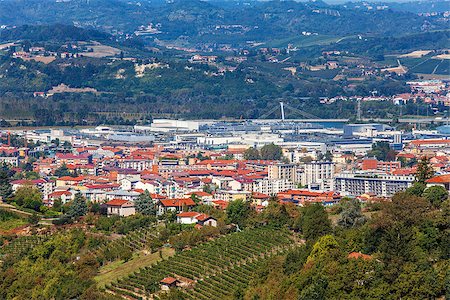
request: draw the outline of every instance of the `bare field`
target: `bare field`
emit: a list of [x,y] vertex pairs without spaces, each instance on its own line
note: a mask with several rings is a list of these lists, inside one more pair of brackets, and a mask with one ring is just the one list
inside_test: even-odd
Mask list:
[[415,51],[405,54],[398,56],[401,58],[407,58],[405,57],[414,58],[421,58],[421,57],[426,55],[430,53],[432,51],[430,50],[417,50],[419,51]]

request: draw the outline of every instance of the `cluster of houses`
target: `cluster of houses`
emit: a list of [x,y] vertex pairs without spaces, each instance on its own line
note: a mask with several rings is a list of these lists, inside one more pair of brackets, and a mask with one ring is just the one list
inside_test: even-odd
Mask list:
[[[148,147],[124,145],[114,146],[71,146],[44,157],[34,158],[30,168],[39,175],[39,179],[30,180],[20,179],[11,182],[14,191],[25,185],[33,185],[41,191],[44,204],[50,207],[59,199],[63,204],[70,201],[80,192],[87,200],[106,205],[108,215],[128,216],[137,213],[133,202],[145,191],[149,192],[160,216],[168,212],[176,212],[179,223],[215,226],[217,221],[206,215],[194,211],[197,204],[211,205],[219,209],[225,209],[230,201],[240,199],[250,202],[256,211],[263,211],[271,199],[276,199],[282,203],[302,206],[308,203],[320,203],[324,205],[337,204],[343,196],[357,197],[363,201],[374,201],[391,197],[394,193],[405,189],[413,184],[417,161],[424,156],[430,157],[430,162],[437,176],[429,180],[429,185],[443,185],[448,191],[450,179],[450,139],[427,139],[412,141],[400,151],[395,153],[394,161],[380,161],[375,158],[349,152],[331,153],[331,157],[320,158],[320,151],[314,147],[298,150],[299,160],[291,149],[282,147],[284,160],[244,160],[245,148],[208,150],[187,148],[175,150],[161,145]],[[0,161],[19,172],[23,172],[23,165],[35,152],[27,148],[19,148],[3,145],[0,149]]]

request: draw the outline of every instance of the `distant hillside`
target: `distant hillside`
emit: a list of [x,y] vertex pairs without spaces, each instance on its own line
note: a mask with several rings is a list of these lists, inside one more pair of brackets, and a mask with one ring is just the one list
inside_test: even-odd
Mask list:
[[95,28],[118,35],[135,32],[141,26],[158,25],[158,33],[150,34],[150,39],[171,40],[183,39],[190,43],[198,41],[215,43],[219,42],[240,43],[250,40],[264,41],[301,35],[304,31],[335,36],[342,36],[358,34],[383,35],[394,35],[446,28],[448,24],[438,19],[428,19],[409,12],[386,10],[366,10],[347,5],[329,5],[322,1],[308,2],[285,1],[251,2],[246,5],[232,4],[226,1],[207,2],[198,0],[176,0],[168,2],[157,1],[117,0],[72,0],[61,2],[50,0],[5,0],[0,2],[0,19],[4,25],[43,24],[51,24],[58,23],[87,28]]
[[109,39],[111,35],[95,30],[85,29],[76,27],[72,25],[56,24],[51,25],[24,25],[13,28],[0,31],[0,41],[20,40],[41,41],[83,41],[94,40],[101,41]]

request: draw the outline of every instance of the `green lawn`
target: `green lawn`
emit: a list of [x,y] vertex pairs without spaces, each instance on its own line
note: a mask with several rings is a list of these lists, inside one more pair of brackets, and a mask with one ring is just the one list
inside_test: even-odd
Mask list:
[[[157,252],[145,255],[141,250],[140,252],[135,254],[131,260],[124,262],[123,260],[110,263],[100,268],[99,273],[94,279],[99,287],[103,287],[108,284],[118,279],[126,276],[136,271],[140,268],[148,266],[162,260],[160,256],[159,252]],[[174,255],[175,253],[174,249],[168,248],[162,248],[162,255],[164,259]]]

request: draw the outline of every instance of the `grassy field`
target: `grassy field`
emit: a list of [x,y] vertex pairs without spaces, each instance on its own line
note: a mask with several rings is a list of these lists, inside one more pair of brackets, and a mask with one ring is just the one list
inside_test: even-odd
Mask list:
[[[159,252],[152,253],[147,255],[143,252],[138,252],[140,253],[135,254],[131,260],[124,262],[123,260],[110,263],[100,268],[99,273],[94,279],[99,287],[103,287],[108,284],[118,279],[126,276],[134,272],[140,268],[152,265],[161,260]],[[175,253],[174,249],[168,248],[162,248],[162,256],[164,259],[174,255]]]

